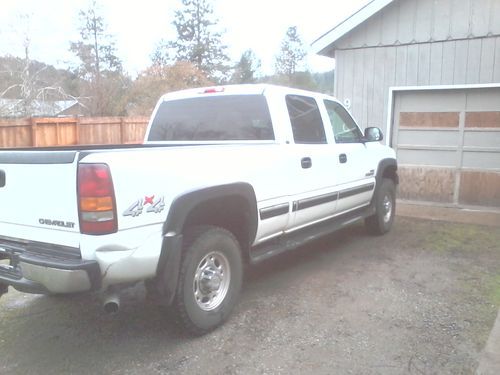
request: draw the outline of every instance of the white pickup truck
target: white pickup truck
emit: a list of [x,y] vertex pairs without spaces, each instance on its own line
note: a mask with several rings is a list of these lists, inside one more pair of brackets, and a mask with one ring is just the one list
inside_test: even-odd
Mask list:
[[118,294],[121,289],[142,281],[162,301],[175,309],[188,330],[200,334],[219,326],[230,314],[240,291],[244,262],[255,263],[299,246],[362,218],[372,233],[383,234],[391,228],[395,213],[395,190],[398,183],[397,166],[394,150],[381,144],[382,134],[378,128],[367,128],[363,134],[346,109],[332,96],[268,85],[240,85],[233,86],[195,89],[166,94],[158,102],[148,127],[143,145],[0,150],[0,294],[7,292],[9,285],[22,292],[55,294],[97,291],[104,293],[106,311],[117,311],[119,304]]

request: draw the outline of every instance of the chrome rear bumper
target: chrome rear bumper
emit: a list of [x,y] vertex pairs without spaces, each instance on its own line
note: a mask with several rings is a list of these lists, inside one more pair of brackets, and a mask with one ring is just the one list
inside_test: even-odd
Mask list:
[[87,261],[80,258],[78,249],[70,249],[66,250],[61,246],[22,241],[17,241],[0,237],[0,285],[10,285],[20,291],[30,293],[72,293],[88,291],[98,289],[100,285],[100,270],[97,261]]

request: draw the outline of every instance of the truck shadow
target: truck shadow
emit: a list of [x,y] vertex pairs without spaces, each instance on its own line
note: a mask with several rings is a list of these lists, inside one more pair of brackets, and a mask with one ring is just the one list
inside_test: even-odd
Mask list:
[[[0,352],[0,368],[24,372],[40,371],[44,369],[50,372],[79,372],[83,369],[93,372],[93,368],[102,370],[108,363],[129,363],[140,358],[154,357],[166,352],[181,358],[181,351],[192,351],[192,345],[206,344],[224,337],[237,337],[240,320],[252,307],[255,299],[286,291],[291,280],[296,280],[329,268],[342,257],[361,256],[360,252],[370,243],[372,237],[368,236],[361,225],[354,225],[306,246],[253,266],[247,266],[242,296],[233,316],[226,324],[212,333],[200,338],[193,338],[186,334],[168,310],[148,299],[144,286],[140,284],[123,292],[120,313],[109,317],[103,313],[99,297],[95,295],[49,296],[32,296],[11,291],[0,300]],[[160,372],[176,371],[175,363],[166,359]]]

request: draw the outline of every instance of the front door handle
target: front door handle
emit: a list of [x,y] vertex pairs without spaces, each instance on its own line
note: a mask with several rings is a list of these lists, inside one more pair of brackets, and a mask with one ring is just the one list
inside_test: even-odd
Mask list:
[[303,169],[307,169],[312,167],[312,161],[310,157],[305,157],[301,159],[301,165]]
[[343,153],[339,155],[339,162],[341,163],[345,163],[347,162],[347,158],[346,154]]

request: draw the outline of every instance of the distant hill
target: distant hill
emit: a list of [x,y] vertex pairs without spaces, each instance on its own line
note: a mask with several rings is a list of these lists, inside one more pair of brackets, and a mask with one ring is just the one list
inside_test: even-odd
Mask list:
[[317,91],[321,92],[326,94],[333,95],[334,87],[335,71],[334,70],[330,71],[321,73],[312,73],[312,77],[315,82],[317,86]]
[[334,71],[319,73],[312,73],[307,71],[303,72],[297,72],[291,77],[276,75],[262,77],[256,81],[259,83],[268,83],[301,89],[319,92],[327,94],[333,94],[334,82]]

